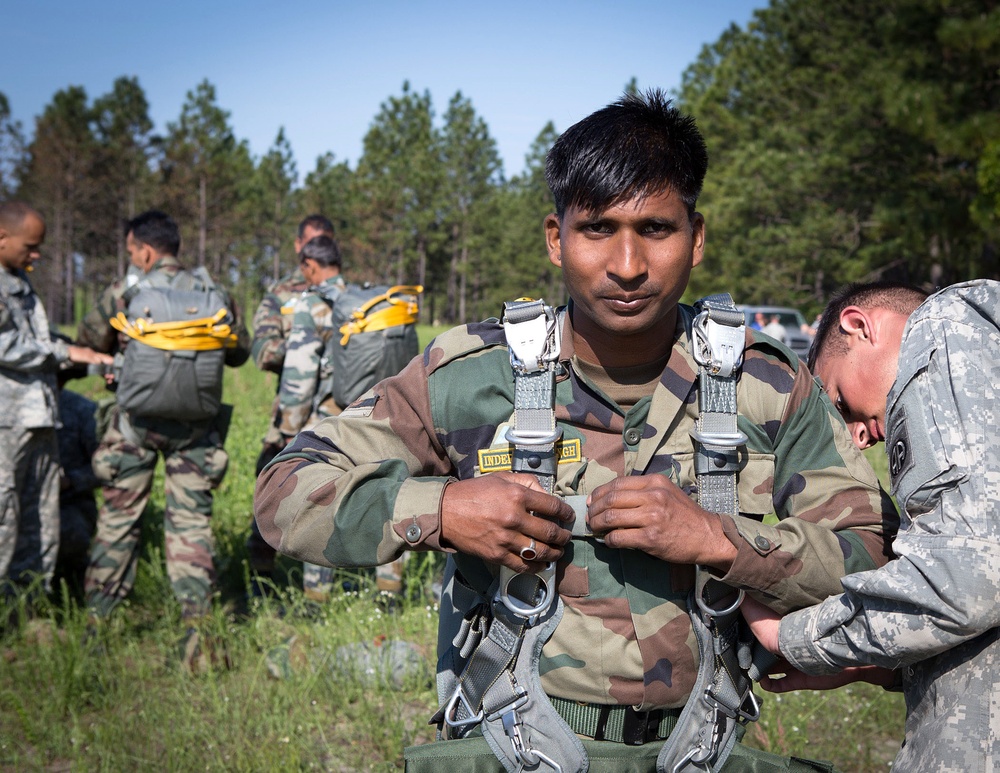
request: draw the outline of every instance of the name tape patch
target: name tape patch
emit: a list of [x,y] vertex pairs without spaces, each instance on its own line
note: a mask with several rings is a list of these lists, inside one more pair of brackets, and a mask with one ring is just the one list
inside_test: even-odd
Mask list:
[[[503,448],[479,449],[478,454],[479,469],[481,473],[508,471],[512,469],[512,461],[513,451],[509,445]],[[582,461],[582,448],[580,438],[558,441],[555,448],[558,464]]]

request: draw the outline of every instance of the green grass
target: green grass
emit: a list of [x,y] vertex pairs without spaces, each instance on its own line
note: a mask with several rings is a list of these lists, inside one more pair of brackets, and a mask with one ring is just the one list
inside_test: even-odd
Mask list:
[[[344,571],[339,577],[361,582],[359,593],[339,593],[317,613],[302,600],[299,563],[279,560],[278,596],[243,614],[247,578],[245,540],[252,508],[253,471],[274,390],[274,378],[248,366],[227,373],[226,398],[237,408],[226,446],[231,458],[228,475],[216,494],[213,521],[218,553],[219,598],[205,632],[224,644],[232,667],[225,667],[221,655],[216,666],[194,676],[178,668],[176,646],[182,630],[162,558],[162,464],[144,525],[144,544],[135,591],[95,638],[86,641],[86,617],[68,600],[43,607],[39,616],[21,628],[5,632],[0,642],[0,771],[112,771],[144,769],[179,771],[392,770],[402,768],[402,747],[432,739],[427,720],[436,708],[433,674],[437,611],[430,588],[441,566],[440,556],[414,555],[405,567],[409,594],[397,614],[383,614],[374,603],[371,576]],[[899,697],[868,686],[855,686],[831,692],[766,696],[762,720],[748,731],[748,742],[775,752],[830,759],[845,771],[885,770],[898,748],[904,711]],[[402,685],[368,682],[363,675],[335,668],[337,647],[364,642],[373,648],[401,641],[410,642],[423,657],[422,666],[408,674]],[[102,396],[100,380],[91,377],[72,386],[93,396]],[[291,663],[275,679],[270,664]]]

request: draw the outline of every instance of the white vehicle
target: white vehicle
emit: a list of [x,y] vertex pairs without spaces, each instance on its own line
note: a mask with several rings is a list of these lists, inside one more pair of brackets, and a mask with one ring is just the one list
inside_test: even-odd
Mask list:
[[[806,361],[813,339],[812,333],[807,332],[809,328],[803,315],[796,309],[788,307],[739,305],[736,307],[744,313],[747,326],[751,326],[761,329],[766,333],[779,340],[791,349],[802,361]],[[766,328],[776,318],[780,328]]]

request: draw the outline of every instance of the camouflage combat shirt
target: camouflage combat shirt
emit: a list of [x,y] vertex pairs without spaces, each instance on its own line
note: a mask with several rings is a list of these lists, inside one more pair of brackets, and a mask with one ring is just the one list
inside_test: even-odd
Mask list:
[[257,309],[252,320],[253,334],[251,353],[254,362],[259,369],[275,373],[280,376],[286,352],[286,341],[291,328],[294,305],[310,286],[298,266],[292,273],[278,280],[265,295]]
[[[298,266],[292,273],[278,280],[264,296],[253,317],[253,339],[251,345],[251,357],[258,368],[281,376],[286,350],[286,341],[291,328],[294,306],[310,286]],[[283,446],[285,441],[278,427],[281,422],[278,395],[279,382],[272,405],[268,427],[263,441],[265,445]]]
[[0,406],[0,427],[38,428],[58,426],[58,405],[56,385],[56,373],[60,363],[68,361],[68,348],[64,342],[52,339],[45,309],[23,270],[12,272],[0,267]]
[[844,578],[843,594],[783,619],[780,629],[780,647],[790,662],[809,673],[830,673],[860,663],[901,669],[907,709],[904,746],[893,764],[893,770],[960,771],[993,771],[1000,768],[1000,444],[1000,284],[985,279],[948,287],[925,301],[909,318],[900,348],[898,375],[887,399],[886,430],[893,493],[903,509],[901,531],[893,546],[898,558],[881,569]]
[[[82,319],[78,328],[78,342],[98,351],[112,354],[123,351],[131,339],[124,333],[116,331],[109,323],[119,312],[128,312],[124,296],[126,291],[139,277],[131,274],[125,279],[118,280],[104,290],[94,307]],[[226,299],[226,304],[233,316],[233,321],[230,325],[231,329],[237,336],[237,346],[225,350],[224,361],[227,366],[238,367],[248,359],[250,352],[250,341],[240,309],[229,293],[217,285]],[[185,269],[176,257],[167,255],[160,258],[146,275],[162,272],[172,278]]]
[[331,300],[344,288],[344,279],[339,275],[325,280],[321,285],[301,294],[293,308],[291,328],[288,334],[278,393],[278,429],[286,440],[323,417],[335,415],[340,412],[330,392],[332,367],[325,356],[328,340],[337,332],[333,329]]
[[[311,562],[345,566],[387,563],[406,550],[446,550],[439,541],[440,503],[447,482],[500,470],[509,447],[503,437],[513,413],[514,384],[503,328],[494,320],[454,329],[435,340],[397,376],[382,382],[340,414],[299,435],[258,478],[255,513],[263,535],[280,551]],[[757,589],[783,610],[807,606],[837,591],[843,574],[883,564],[887,549],[882,520],[895,521],[895,508],[814,379],[789,350],[748,330],[745,362],[738,388],[739,428],[748,435],[748,453],[738,481],[741,516],[722,518],[739,554],[725,579],[736,586]],[[649,708],[682,706],[691,690],[699,662],[685,602],[694,580],[692,566],[669,564],[640,551],[612,549],[593,540],[574,540],[558,566],[558,587],[566,613],[543,650],[540,671],[545,692],[566,699]],[[565,316],[555,414],[563,433],[556,485],[559,495],[584,494],[621,475],[663,474],[694,495],[692,429],[697,416],[697,368],[688,350],[693,310],[682,305],[673,349],[655,391],[625,413],[574,368],[570,315]],[[460,565],[465,578],[482,590],[496,569],[465,555]],[[760,522],[772,510],[783,520],[774,526]]]

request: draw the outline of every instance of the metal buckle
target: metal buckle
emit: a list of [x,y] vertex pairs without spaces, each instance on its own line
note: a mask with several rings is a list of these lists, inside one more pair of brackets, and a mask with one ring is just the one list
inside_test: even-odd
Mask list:
[[559,440],[562,434],[562,430],[558,427],[551,431],[536,431],[528,430],[522,431],[518,430],[513,427],[508,427],[504,437],[510,443],[516,445],[541,446],[552,444]]
[[515,708],[511,708],[501,716],[502,727],[511,743],[515,759],[519,764],[518,770],[522,770],[526,767],[536,767],[540,762],[544,762],[557,773],[562,773],[562,768],[557,762],[542,752],[526,745],[520,731],[521,722]]
[[693,355],[697,363],[707,369],[714,375],[724,377],[731,376],[741,365],[745,343],[745,325],[741,324],[735,327],[721,324],[711,318],[710,311],[706,309],[696,316],[692,327],[693,343]]
[[550,606],[556,595],[555,584],[556,562],[548,562],[544,568],[532,574],[538,577],[541,582],[541,599],[532,607],[510,595],[509,590],[510,583],[516,578],[529,573],[518,573],[506,567],[501,567],[500,574],[499,596],[501,601],[510,612],[530,622],[534,622],[535,617],[545,612]]
[[551,308],[541,304],[537,316],[518,322],[513,322],[505,317],[503,324],[510,354],[511,367],[517,372],[530,373],[541,370],[550,363],[557,361],[560,353],[560,343],[559,336],[555,334],[556,316]]
[[[480,723],[484,715],[482,709],[475,715],[467,697],[464,692],[462,684],[459,684],[451,697],[445,707],[444,720],[445,724],[452,728],[461,728]],[[463,720],[454,718],[455,710],[460,705],[470,717]]]

